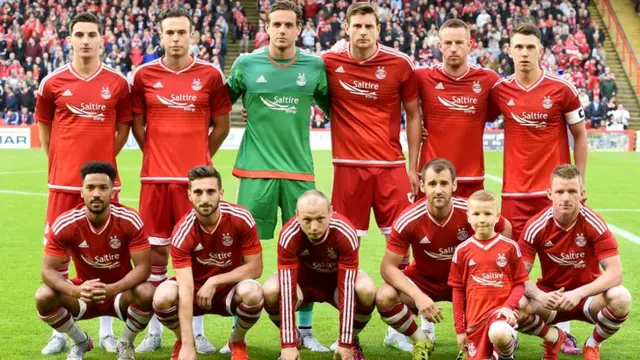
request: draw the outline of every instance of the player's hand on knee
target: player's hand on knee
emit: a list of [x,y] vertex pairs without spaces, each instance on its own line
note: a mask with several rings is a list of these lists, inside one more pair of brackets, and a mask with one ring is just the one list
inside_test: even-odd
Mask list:
[[354,358],[354,351],[353,349],[340,346],[339,345],[334,354],[333,360],[353,360]]
[[297,348],[295,347],[287,347],[289,348],[284,348],[281,350],[281,354],[279,360],[296,360],[300,359],[300,355]]
[[517,324],[517,315],[515,311],[507,307],[502,307],[496,311],[496,316],[497,314],[498,319],[504,318],[507,323],[513,327]]
[[438,323],[443,320],[443,315],[441,311],[437,305],[433,301],[430,297],[424,294],[420,294],[415,300],[419,313],[423,315],[428,321]]
[[539,295],[537,300],[548,310],[556,310],[557,307],[564,292],[564,287],[559,289],[551,292],[546,292],[540,291]]
[[457,344],[459,348],[460,351],[465,352],[467,351],[467,337],[466,333],[461,333],[463,334],[457,334],[456,337]]
[[579,304],[582,299],[582,297],[577,291],[573,290],[572,291],[564,292],[557,306],[558,310],[565,311],[569,311],[575,308]]
[[210,310],[213,296],[214,296],[216,291],[216,287],[207,281],[199,290],[196,295],[196,300],[199,307],[203,309]]
[[195,346],[185,346],[183,345],[179,353],[178,359],[181,360],[194,360],[196,359],[196,355]]
[[80,290],[80,299],[88,303],[96,303],[104,301],[105,295],[104,284],[100,283],[100,279],[92,279],[84,282],[79,286]]

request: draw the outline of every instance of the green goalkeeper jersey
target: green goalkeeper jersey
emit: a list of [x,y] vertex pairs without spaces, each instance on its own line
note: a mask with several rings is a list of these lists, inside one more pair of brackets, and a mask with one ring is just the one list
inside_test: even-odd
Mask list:
[[306,181],[314,181],[312,157],[310,147],[310,111],[313,100],[328,115],[328,88],[324,63],[321,58],[298,48],[294,59],[278,60],[269,57],[268,47],[263,47],[249,54],[244,54],[237,58],[233,65],[227,82],[232,103],[242,96],[243,105],[247,112],[247,124],[234,167],[233,176],[245,178],[276,178]]

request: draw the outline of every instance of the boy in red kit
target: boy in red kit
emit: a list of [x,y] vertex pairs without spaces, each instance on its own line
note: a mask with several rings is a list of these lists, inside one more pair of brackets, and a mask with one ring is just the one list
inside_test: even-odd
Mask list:
[[519,302],[524,294],[524,283],[529,279],[517,243],[496,233],[494,227],[499,218],[497,199],[493,193],[482,190],[471,195],[468,202],[468,221],[475,232],[473,236],[456,248],[452,261],[448,284],[453,288],[453,312],[458,345],[461,351],[466,351],[469,360],[480,359],[514,359],[517,335],[514,329],[518,316]]

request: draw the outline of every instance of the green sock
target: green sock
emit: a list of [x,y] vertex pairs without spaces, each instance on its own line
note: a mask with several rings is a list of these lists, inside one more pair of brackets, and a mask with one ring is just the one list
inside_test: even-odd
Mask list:
[[298,325],[300,330],[309,329],[311,329],[312,325],[313,312],[313,303],[311,303],[298,310]]

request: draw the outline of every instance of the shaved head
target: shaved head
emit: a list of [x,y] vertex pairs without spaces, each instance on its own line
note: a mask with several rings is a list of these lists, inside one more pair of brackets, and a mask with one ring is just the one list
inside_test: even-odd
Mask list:
[[311,241],[321,241],[328,230],[329,226],[329,221],[331,217],[332,209],[329,199],[324,193],[316,190],[309,190],[299,197],[297,203],[296,218],[303,231]]

